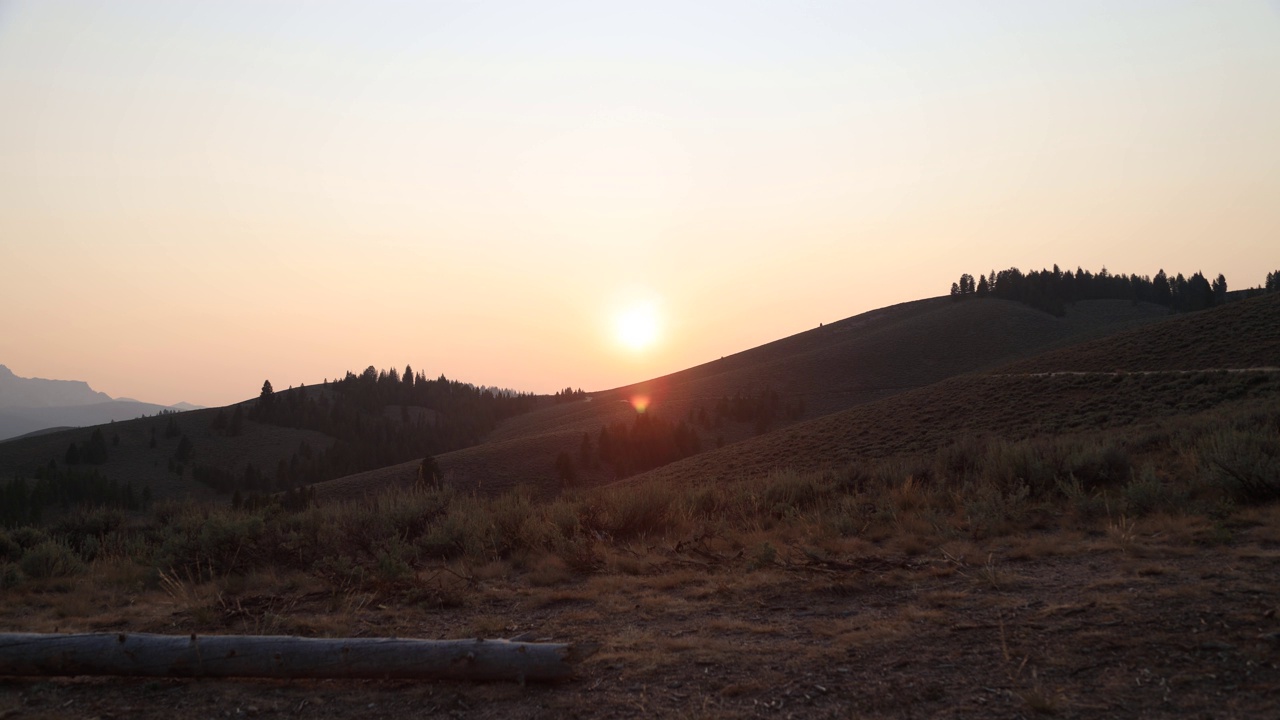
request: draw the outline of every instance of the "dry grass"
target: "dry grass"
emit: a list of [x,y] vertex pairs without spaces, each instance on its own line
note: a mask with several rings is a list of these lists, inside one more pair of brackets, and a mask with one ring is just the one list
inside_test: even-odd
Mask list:
[[[178,583],[170,589],[187,607],[162,590],[116,610],[108,620],[136,629],[175,627],[178,631],[271,632],[337,636],[370,633],[436,637],[470,636],[592,639],[604,646],[584,667],[585,678],[539,698],[573,698],[574,709],[557,705],[561,711],[595,716],[642,700],[646,712],[675,717],[692,703],[732,717],[766,706],[799,712],[883,714],[882,701],[926,716],[965,706],[973,686],[1002,688],[985,702],[988,715],[1084,713],[1101,694],[1128,703],[1151,701],[1145,685],[1133,682],[1109,684],[1104,674],[1150,665],[1185,614],[1214,601],[1225,613],[1251,613],[1249,623],[1269,622],[1241,590],[1268,576],[1275,563],[1257,546],[1237,562],[1256,571],[1224,575],[1215,568],[1214,552],[1183,538],[1200,552],[1153,562],[1116,552],[1087,553],[1091,538],[1072,530],[1058,535],[1063,553],[1017,561],[1018,578],[1010,579],[1008,553],[1018,544],[1007,539],[948,541],[950,554],[911,559],[894,552],[852,543],[850,554],[824,553],[825,572],[801,563],[802,553],[782,545],[789,563],[751,571],[748,556],[712,563],[706,571],[656,561],[646,576],[605,569],[550,586],[528,581],[548,556],[529,556],[520,572],[501,562],[470,566],[469,573],[487,578],[474,585],[452,573],[418,573],[407,585],[317,598],[315,582],[283,571],[255,573],[229,582]],[[37,622],[74,630],[86,627],[109,595],[92,595],[72,628],[53,608],[55,590],[43,587],[5,596],[39,615]],[[443,577],[452,578],[471,595],[463,608],[444,609],[407,601]],[[511,712],[522,699],[489,690],[484,706]],[[311,689],[329,704],[309,708],[326,719],[343,706],[323,689]],[[1183,692],[1200,692],[1208,681],[1197,675],[1181,681]],[[828,590],[835,582],[857,587],[857,601]],[[1225,642],[1211,626],[1201,642],[1214,649]],[[1098,647],[1121,658],[1096,670]],[[653,560],[672,557],[672,545],[644,551]],[[189,610],[206,602],[217,616],[201,620]],[[939,577],[932,571],[939,565],[957,569],[955,576]],[[72,579],[73,589],[92,586],[91,575]],[[0,612],[4,623],[16,622],[8,601]],[[874,689],[887,681],[898,689],[888,695]],[[370,692],[366,687],[343,688],[334,693]],[[1196,582],[1203,572],[1218,573],[1212,581]]]

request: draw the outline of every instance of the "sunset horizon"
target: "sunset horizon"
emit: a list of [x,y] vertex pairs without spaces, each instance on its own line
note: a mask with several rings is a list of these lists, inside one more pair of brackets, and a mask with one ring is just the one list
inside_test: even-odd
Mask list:
[[[543,394],[568,386],[605,389],[670,373],[876,308],[943,294],[961,272],[1080,267],[1095,272],[1224,274],[1233,290],[1259,286],[1280,261],[1280,138],[1280,14],[1275,3],[868,4],[811,6],[659,3],[625,9],[594,4],[348,5],[17,2],[0,7],[0,238],[0,300],[10,309],[0,327],[0,360],[21,376],[82,380],[102,392],[164,404],[222,405],[250,398],[265,377],[283,388],[377,365]],[[639,304],[653,314],[621,341],[618,323]]]

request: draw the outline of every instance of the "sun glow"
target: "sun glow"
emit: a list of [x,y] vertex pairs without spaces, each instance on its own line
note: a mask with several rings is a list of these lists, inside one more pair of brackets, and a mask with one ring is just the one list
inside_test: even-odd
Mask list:
[[660,328],[660,323],[656,307],[652,304],[637,304],[625,309],[615,317],[615,336],[620,344],[633,351],[643,351],[652,346],[658,339]]

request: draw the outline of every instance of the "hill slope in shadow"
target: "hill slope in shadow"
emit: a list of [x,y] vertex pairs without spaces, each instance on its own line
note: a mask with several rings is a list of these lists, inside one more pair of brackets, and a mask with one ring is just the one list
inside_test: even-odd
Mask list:
[[[242,468],[251,463],[266,475],[272,476],[279,461],[288,459],[304,440],[315,450],[329,447],[334,440],[320,433],[245,421],[240,436],[230,437],[214,432],[210,427],[219,409],[211,408],[99,425],[109,445],[107,461],[100,465],[83,465],[78,467],[96,470],[105,477],[131,483],[137,488],[149,486],[157,500],[187,498],[212,501],[216,496],[212,489],[192,478],[192,468],[198,464],[229,468]],[[52,461],[63,467],[66,452],[73,441],[83,447],[94,431],[94,426],[31,435],[0,442],[0,480],[20,475],[31,477],[35,469]],[[170,469],[170,459],[174,457],[182,434],[190,438],[196,450],[180,476]],[[166,431],[171,419],[180,434],[167,438]],[[149,446],[154,433],[157,447]]]
[[[969,374],[810,421],[671,464],[628,480],[651,479],[688,482],[766,473],[782,469],[802,470],[837,467],[856,461],[926,453],[973,438],[1016,440],[1034,437],[1113,432],[1121,428],[1151,433],[1171,432],[1166,426],[1190,415],[1255,405],[1262,410],[1280,402],[1280,341],[1280,295],[1270,295],[1164,321],[1110,337],[1052,351],[984,373]],[[1218,368],[1259,368],[1251,371],[1234,371]]]
[[[480,445],[437,457],[449,483],[468,490],[498,492],[521,484],[547,492],[559,485],[553,465],[558,452],[577,453],[584,432],[593,438],[603,425],[636,417],[631,400],[640,395],[649,399],[648,412],[673,420],[694,417],[700,409],[710,413],[721,398],[772,390],[788,405],[804,409],[789,420],[778,420],[772,429],[885,398],[962,374],[988,369],[1041,351],[1166,319],[1166,308],[1123,301],[1086,301],[1073,306],[1062,319],[1015,302],[999,300],[955,302],[948,298],[935,298],[875,310],[653,380],[591,394],[589,400],[543,408],[505,421]],[[412,483],[417,477],[416,461],[318,484],[317,497],[322,500],[353,498],[384,487]],[[746,440],[757,433],[750,424],[726,423],[701,430],[703,448]],[[582,469],[583,483],[598,484],[615,480],[607,469]]]
[[1160,325],[1158,331],[1148,327],[1122,332],[1109,337],[1012,363],[1001,370],[1008,373],[1146,371],[1170,371],[1275,367],[1280,366],[1280,292],[1239,301],[1208,311],[1171,317]]

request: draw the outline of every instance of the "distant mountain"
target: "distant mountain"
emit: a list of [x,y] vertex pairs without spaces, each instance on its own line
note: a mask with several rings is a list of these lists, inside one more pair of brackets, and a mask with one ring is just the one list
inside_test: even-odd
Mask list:
[[53,428],[68,427],[83,427],[133,419],[146,415],[155,415],[162,411],[175,409],[164,406],[147,403],[112,400],[88,405],[38,408],[0,408],[0,441]]
[[0,409],[17,408],[47,408],[89,405],[97,403],[110,402],[114,399],[107,394],[92,390],[88,384],[82,381],[50,380],[39,378],[25,378],[17,376],[4,365],[0,365]]
[[56,427],[80,427],[132,419],[145,415],[154,415],[163,410],[189,410],[197,407],[187,403],[171,406],[165,406],[128,399],[114,399],[105,393],[94,391],[86,382],[18,377],[4,365],[0,365],[0,441]]
[[[179,402],[165,407],[170,410],[183,411],[206,409],[207,406],[198,405],[186,402]],[[130,397],[120,397],[114,399],[118,402],[126,402],[137,403],[144,402]]]

